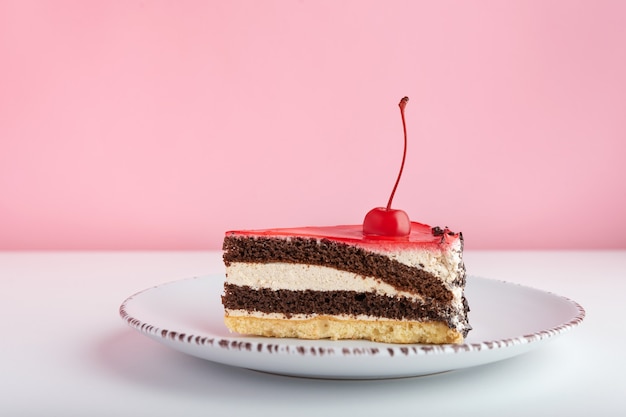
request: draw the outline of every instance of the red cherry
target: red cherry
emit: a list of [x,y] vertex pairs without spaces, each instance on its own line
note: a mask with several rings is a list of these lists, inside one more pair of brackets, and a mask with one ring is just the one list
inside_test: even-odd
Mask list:
[[381,207],[373,209],[367,213],[363,223],[363,232],[368,235],[392,236],[395,237],[408,236],[411,229],[411,223],[408,215],[404,210],[389,209]]
[[402,174],[406,158],[407,144],[407,134],[404,110],[408,101],[408,97],[403,97],[399,104],[403,126],[404,138],[404,148],[402,161],[399,173],[391,194],[386,208],[381,207],[373,209],[367,213],[363,222],[363,233],[369,235],[375,235],[395,237],[406,236],[410,235],[411,223],[407,213],[401,210],[391,209],[391,204]]

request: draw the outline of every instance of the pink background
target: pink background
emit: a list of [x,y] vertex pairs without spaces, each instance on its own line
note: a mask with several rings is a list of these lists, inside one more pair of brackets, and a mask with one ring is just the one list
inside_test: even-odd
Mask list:
[[218,249],[226,229],[360,223],[368,209],[386,204],[401,161],[402,131],[397,103],[404,94],[410,97],[407,113],[409,140],[407,163],[393,206],[407,211],[413,220],[464,231],[467,249],[626,248],[626,1],[184,1],[0,1],[0,249]]

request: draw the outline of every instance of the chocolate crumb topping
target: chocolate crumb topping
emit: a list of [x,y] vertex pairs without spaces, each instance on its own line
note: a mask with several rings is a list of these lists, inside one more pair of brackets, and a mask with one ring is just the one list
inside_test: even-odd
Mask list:
[[444,229],[443,229],[438,226],[436,226],[431,229],[434,236],[439,236],[444,234]]

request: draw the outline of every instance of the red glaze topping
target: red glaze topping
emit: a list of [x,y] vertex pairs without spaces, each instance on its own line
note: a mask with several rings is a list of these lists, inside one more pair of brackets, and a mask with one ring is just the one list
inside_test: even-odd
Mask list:
[[396,237],[369,235],[364,235],[362,231],[362,225],[346,225],[313,227],[283,228],[251,230],[228,231],[225,235],[236,235],[254,237],[298,237],[324,239],[380,250],[391,250],[413,248],[444,248],[460,239],[462,234],[452,232],[447,228],[443,229],[411,221],[411,230],[409,236]]

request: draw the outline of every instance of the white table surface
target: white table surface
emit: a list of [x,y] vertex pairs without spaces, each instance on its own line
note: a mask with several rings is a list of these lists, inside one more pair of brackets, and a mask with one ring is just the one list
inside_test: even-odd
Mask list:
[[0,309],[2,341],[0,345],[0,415],[5,416],[161,416],[256,415],[289,416],[352,415],[356,416],[423,415],[589,416],[626,416],[626,362],[624,358],[626,340],[622,309],[626,306],[626,251],[518,252],[468,251],[465,256],[469,274],[515,282],[550,291],[576,300],[588,311],[583,324],[544,346],[519,357],[479,367],[418,378],[370,381],[340,381],[305,379],[265,374],[213,363],[174,351],[144,336],[127,326],[118,315],[119,304],[129,295],[155,285],[179,279],[223,272],[220,252],[0,252]]

